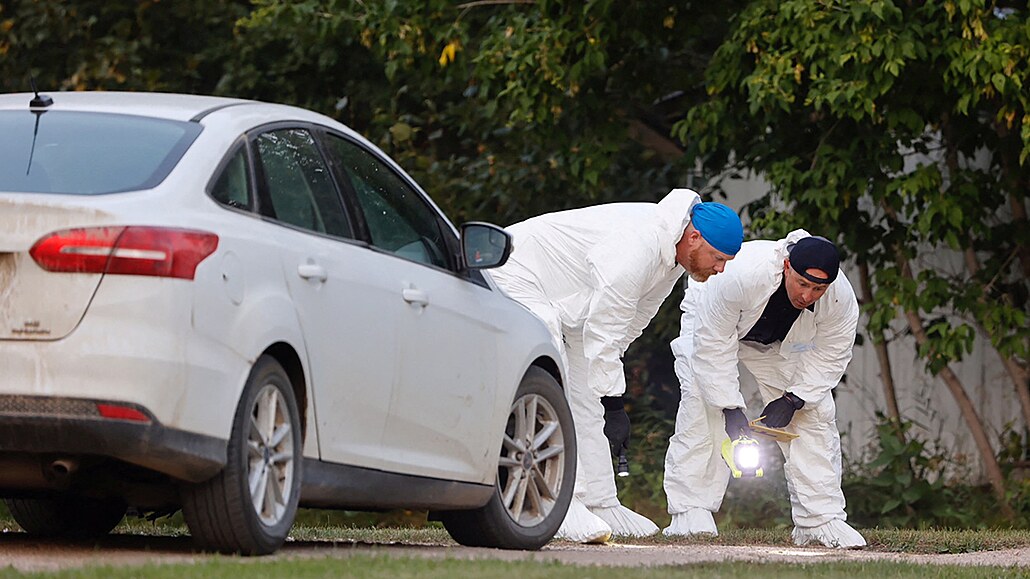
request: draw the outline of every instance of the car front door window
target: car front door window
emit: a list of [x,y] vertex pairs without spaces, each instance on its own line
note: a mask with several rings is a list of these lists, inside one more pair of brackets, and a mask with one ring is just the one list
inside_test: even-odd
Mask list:
[[437,213],[408,185],[390,168],[366,150],[342,138],[329,136],[330,149],[339,161],[355,193],[358,204],[367,224],[372,245],[409,260],[445,268],[449,267],[447,246]]

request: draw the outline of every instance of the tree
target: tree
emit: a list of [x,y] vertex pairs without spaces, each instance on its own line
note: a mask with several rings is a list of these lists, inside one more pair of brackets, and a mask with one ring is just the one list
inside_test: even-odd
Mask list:
[[79,0],[75,2],[56,0],[12,0],[0,4],[0,90],[7,92],[30,91],[32,77],[41,91],[102,89],[107,90],[138,90],[192,92],[212,92],[221,75],[221,67],[232,46],[232,25],[247,12],[247,2],[243,0],[224,2],[142,0],[137,2],[108,2],[100,0]]
[[[697,108],[677,128],[681,140],[696,140],[710,167],[743,167],[763,173],[770,181],[776,198],[791,211],[773,211],[777,203],[763,202],[754,225],[782,229],[805,224],[842,241],[858,262],[872,268],[873,302],[867,306],[870,333],[875,339],[899,317],[906,323],[928,370],[942,379],[958,405],[981,454],[986,474],[1005,512],[1011,516],[1002,475],[987,430],[951,366],[970,351],[975,334],[985,335],[1000,355],[1023,404],[1024,417],[1030,424],[1030,393],[1027,389],[1028,306],[1026,205],[1030,179],[1030,120],[1027,116],[1030,33],[1026,10],[973,0],[937,3],[879,0],[861,3],[757,0],[736,17],[734,30],[712,60],[707,78],[710,101]],[[947,255],[960,256],[965,270],[953,269]]]
[[505,224],[542,212],[615,200],[654,200],[687,178],[679,144],[670,138],[668,110],[678,114],[682,103],[703,98],[702,71],[738,1],[691,8],[670,0],[630,6],[610,0],[584,2],[492,0],[456,4],[448,0],[364,2],[349,0],[308,0],[285,2],[264,0],[241,27],[241,49],[222,92],[299,103],[341,118],[374,140],[408,169],[458,219],[485,218]]

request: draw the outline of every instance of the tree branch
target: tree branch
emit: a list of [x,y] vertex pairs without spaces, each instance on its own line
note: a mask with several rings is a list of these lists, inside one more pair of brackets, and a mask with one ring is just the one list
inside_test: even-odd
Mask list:
[[519,4],[535,4],[537,0],[478,0],[470,2],[462,4],[456,5],[455,8],[460,9],[465,9],[479,6],[492,5]]
[[[880,331],[878,336],[875,336],[873,341],[880,367],[880,375],[889,417],[898,439],[904,444],[907,439],[901,426],[901,418],[892,371],[891,363],[884,333]],[[873,302],[869,267],[867,263],[861,261],[859,265],[860,283],[864,302],[869,303]]]
[[654,151],[661,157],[664,162],[669,163],[683,156],[683,150],[673,140],[650,127],[645,123],[636,119],[628,119],[628,134],[630,138],[647,148]]

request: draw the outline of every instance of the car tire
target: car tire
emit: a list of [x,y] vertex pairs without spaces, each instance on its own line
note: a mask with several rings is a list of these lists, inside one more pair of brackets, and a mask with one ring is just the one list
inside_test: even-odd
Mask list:
[[94,538],[106,535],[119,524],[128,509],[126,503],[120,498],[99,499],[75,495],[65,495],[60,497],[43,498],[5,499],[7,507],[15,521],[29,534],[44,537],[77,538]]
[[302,434],[298,407],[289,378],[280,364],[271,357],[261,356],[253,367],[237,408],[228,445],[226,465],[220,473],[208,481],[184,486],[182,490],[184,518],[197,545],[203,549],[247,555],[262,555],[274,552],[283,544],[293,523],[298,508],[302,463]]
[[550,541],[563,521],[572,497],[576,471],[576,441],[572,415],[563,391],[552,376],[540,368],[531,367],[520,384],[511,407],[502,443],[494,494],[485,506],[473,510],[441,512],[438,516],[452,537],[462,545],[508,549],[537,550]]

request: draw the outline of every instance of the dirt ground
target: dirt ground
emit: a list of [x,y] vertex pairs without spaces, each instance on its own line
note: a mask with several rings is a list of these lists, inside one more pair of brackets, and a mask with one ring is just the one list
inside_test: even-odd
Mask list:
[[[343,558],[357,554],[368,554],[434,558],[557,561],[570,564],[632,567],[655,566],[727,561],[772,562],[803,562],[884,560],[928,564],[1017,566],[1030,569],[1030,548],[947,555],[916,555],[857,550],[844,551],[815,547],[793,548],[758,546],[680,545],[643,546],[614,543],[596,546],[555,543],[538,552],[523,552],[436,545],[396,544],[374,544],[351,542],[291,542],[270,559],[322,558],[326,557]],[[192,563],[218,556],[195,552],[188,537],[160,537],[113,535],[99,542],[41,541],[18,532],[0,532],[0,569],[10,567],[20,571],[52,571],[102,565],[131,566],[149,563]]]

